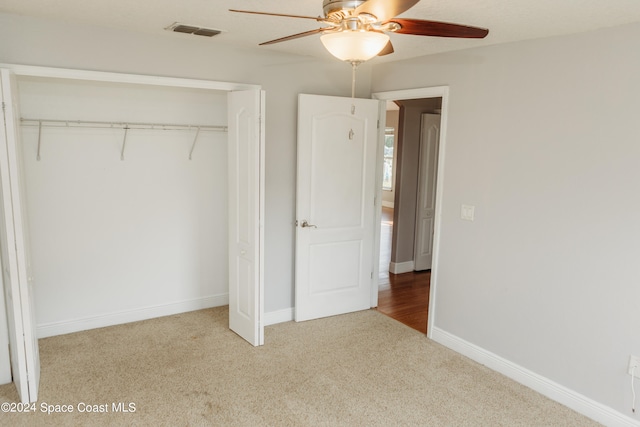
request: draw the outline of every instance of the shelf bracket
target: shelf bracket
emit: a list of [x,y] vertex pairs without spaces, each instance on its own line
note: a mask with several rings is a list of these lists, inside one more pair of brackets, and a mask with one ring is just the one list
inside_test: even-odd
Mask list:
[[41,145],[41,139],[42,125],[42,121],[39,121],[38,124],[38,135],[37,154],[37,158],[36,156],[37,161],[40,161],[41,159],[40,153]]
[[196,143],[201,129],[202,128],[198,127],[193,142],[189,155],[189,160],[192,160],[192,155],[196,145]]
[[124,161],[124,155],[126,143],[128,129],[129,129],[128,125],[125,125],[124,130],[124,134],[122,146],[121,151],[121,157],[120,155],[121,161]]

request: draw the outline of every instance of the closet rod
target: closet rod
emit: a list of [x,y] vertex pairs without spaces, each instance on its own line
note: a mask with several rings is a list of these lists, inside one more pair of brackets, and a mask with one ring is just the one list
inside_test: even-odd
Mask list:
[[189,130],[214,131],[227,132],[227,126],[205,125],[171,124],[161,123],[127,122],[88,121],[80,120],[64,120],[42,119],[21,118],[22,125],[27,126],[39,127],[43,126],[52,127],[76,127],[95,128],[138,129],[163,130]]

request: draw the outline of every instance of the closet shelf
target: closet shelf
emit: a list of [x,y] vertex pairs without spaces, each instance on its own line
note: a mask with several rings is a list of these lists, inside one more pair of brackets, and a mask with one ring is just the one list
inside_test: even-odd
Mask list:
[[214,131],[227,132],[227,126],[215,125],[187,124],[148,123],[140,122],[119,122],[97,121],[71,120],[38,119],[26,118],[21,118],[21,125],[31,127],[73,127],[96,128],[134,129],[165,130],[189,130]]

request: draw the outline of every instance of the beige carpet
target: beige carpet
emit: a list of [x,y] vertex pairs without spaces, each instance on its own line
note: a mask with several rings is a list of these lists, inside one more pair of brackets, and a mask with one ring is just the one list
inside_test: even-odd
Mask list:
[[[289,322],[266,328],[266,345],[255,349],[227,329],[227,307],[222,307],[39,340],[42,370],[40,394],[35,413],[21,414],[0,413],[0,426],[82,425],[185,426],[583,426],[597,424],[494,372],[429,340],[419,333],[373,310],[302,323]],[[0,386],[0,402],[17,402],[16,389],[11,385]],[[42,413],[43,405],[72,405],[73,414]],[[86,405],[101,405],[95,409],[108,409],[106,413],[79,413]],[[135,412],[113,412],[118,403],[135,405]]]

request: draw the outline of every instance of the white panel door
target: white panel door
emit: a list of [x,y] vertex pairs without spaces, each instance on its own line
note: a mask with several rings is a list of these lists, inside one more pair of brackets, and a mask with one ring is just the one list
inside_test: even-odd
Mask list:
[[2,118],[3,123],[0,139],[0,204],[0,234],[3,277],[10,347],[10,354],[13,378],[22,402],[36,402],[39,383],[40,369],[32,286],[30,272],[27,223],[25,218],[26,212],[23,204],[25,199],[22,159],[22,149],[19,142],[19,109],[17,103],[17,86],[15,78],[9,71],[2,69],[0,73],[3,111]]
[[264,106],[264,92],[256,90],[232,92],[228,93],[228,118],[229,220],[229,328],[235,332],[254,346],[264,345],[263,313],[263,228],[262,219],[264,215],[264,135],[261,117]]
[[370,308],[373,270],[375,176],[379,101],[375,100],[343,98],[300,94],[299,98],[298,131],[296,259],[295,290],[295,321],[301,321],[361,310]]
[[434,227],[435,223],[435,202],[437,167],[440,132],[440,114],[423,114],[421,120],[421,133],[418,190],[416,220],[416,235],[414,253],[414,269],[418,271],[431,269],[432,265]]

